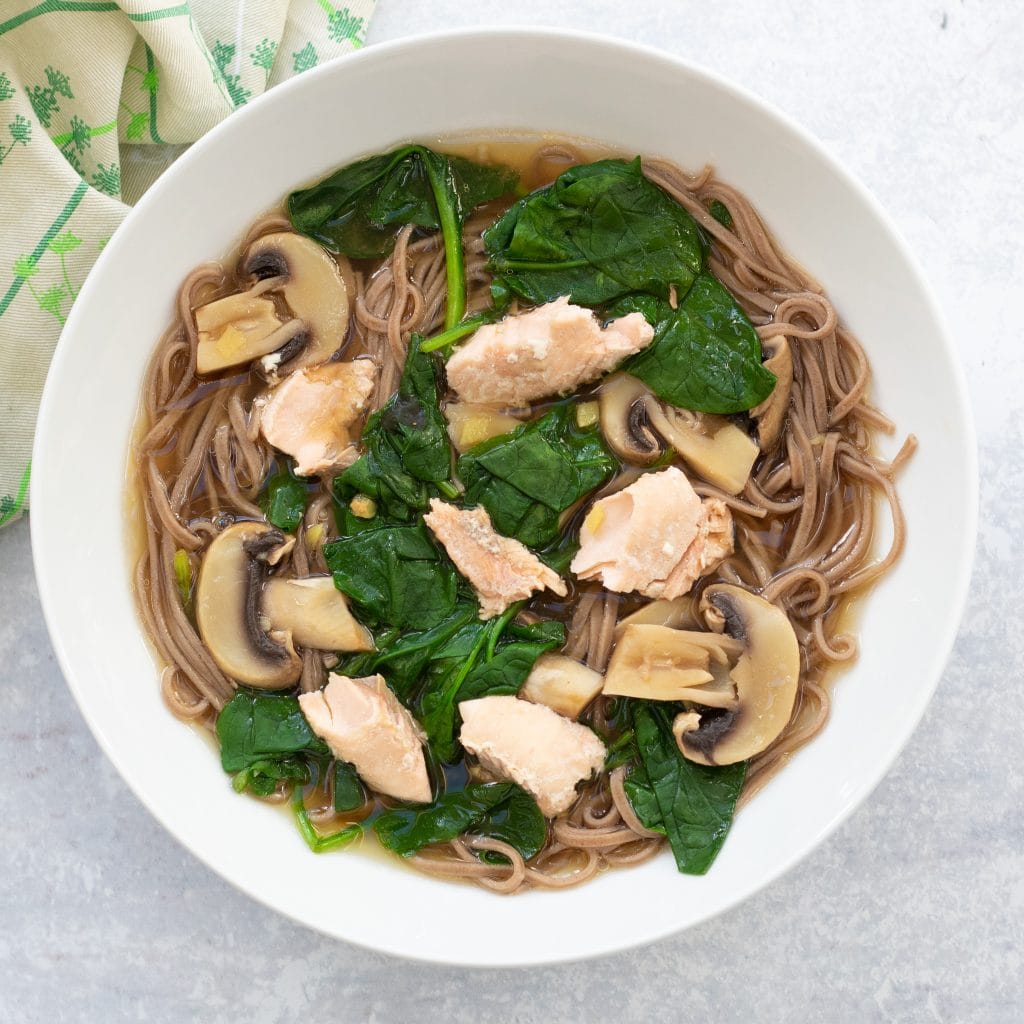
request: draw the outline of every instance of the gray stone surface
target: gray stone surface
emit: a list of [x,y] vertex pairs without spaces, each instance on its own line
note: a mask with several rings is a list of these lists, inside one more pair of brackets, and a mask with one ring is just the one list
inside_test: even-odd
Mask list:
[[655,44],[714,67],[771,100],[810,128],[875,191],[918,253],[941,296],[969,376],[981,439],[982,523],[970,608],[936,698],[901,759],[865,807],[809,858],[766,891],[721,918],[648,948],[590,963],[527,971],[470,971],[405,964],[317,936],[259,907],[196,862],[148,816],[101,755],[61,680],[42,622],[30,564],[28,523],[0,532],[0,1021],[121,1021],[497,1021],[524,1024],[559,1021],[903,1021],[1014,1024],[1024,1019],[1024,823],[1022,819],[1022,620],[1015,600],[1024,597],[1022,407],[1021,297],[1024,34],[1018,5],[1011,0],[837,4],[818,2],[739,0],[726,4],[591,0],[517,3],[382,0],[371,39],[463,24],[507,22],[580,26]]

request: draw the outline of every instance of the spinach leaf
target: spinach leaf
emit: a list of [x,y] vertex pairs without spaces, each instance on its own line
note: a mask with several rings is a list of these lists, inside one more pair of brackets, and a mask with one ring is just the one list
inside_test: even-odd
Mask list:
[[[436,358],[422,351],[420,336],[413,336],[398,390],[379,411],[370,416],[362,433],[362,442],[367,452],[337,477],[334,483],[335,495],[343,505],[357,492],[375,499],[386,518],[407,521],[412,511],[426,509],[429,498],[440,491],[450,496],[451,451],[446,422],[440,408]],[[345,507],[339,519],[339,530],[345,534],[360,532],[380,525],[379,518],[360,520]]]
[[[510,844],[527,860],[536,855],[547,840],[547,823],[534,798],[520,787],[513,785],[511,794],[506,800],[484,815],[480,821],[469,829],[470,833],[494,838]],[[501,854],[483,852],[480,858],[503,862],[508,862]]]
[[422,673],[432,659],[443,656],[441,652],[445,644],[463,627],[477,620],[477,605],[466,601],[459,601],[452,613],[436,625],[426,630],[402,632],[390,627],[378,631],[374,638],[376,650],[353,655],[342,659],[333,671],[351,677],[367,676],[379,672],[385,673],[390,686],[402,701],[409,703]]
[[551,184],[519,200],[483,234],[498,294],[509,291],[539,305],[568,294],[573,302],[595,307],[631,292],[646,292],[667,298],[672,285],[683,295],[703,267],[703,242],[696,222],[680,205],[643,175],[639,157],[632,161],[604,160],[568,169]]
[[565,576],[569,571],[572,560],[579,549],[578,537],[574,531],[567,531],[545,548],[535,552],[540,560],[561,576]]
[[261,796],[273,792],[278,779],[305,782],[310,778],[310,761],[325,761],[330,755],[327,745],[312,732],[295,697],[239,691],[224,707],[218,715],[216,729],[221,749],[221,765],[227,773],[238,773],[232,783],[239,792],[247,788]]
[[642,380],[660,399],[683,409],[724,414],[746,411],[763,401],[773,390],[776,378],[761,362],[762,350],[756,331],[731,294],[710,274],[702,273],[675,311],[668,303],[647,295],[627,295],[606,310],[609,319],[639,310],[656,330],[652,344],[623,363],[623,369]]
[[733,226],[733,219],[731,214],[727,207],[719,200],[716,199],[711,201],[708,208],[712,217],[724,226],[731,229]]
[[290,464],[286,464],[270,477],[259,499],[259,505],[270,523],[279,528],[288,532],[294,532],[301,523],[306,510],[307,498],[307,489],[305,483],[293,474]]
[[665,828],[655,793],[642,763],[635,762],[623,784],[629,801],[641,822],[647,828],[665,834]]
[[260,796],[269,796],[276,790],[278,782],[284,781],[303,785],[310,781],[312,776],[309,763],[305,758],[294,756],[275,757],[256,761],[232,777],[232,788],[240,794],[246,790]]
[[574,405],[567,402],[527,425],[471,448],[458,459],[458,474],[465,487],[466,505],[482,505],[489,514],[496,530],[503,535],[513,537],[530,547],[541,548],[560,538],[559,515],[609,479],[617,467],[617,463],[604,444],[598,426],[578,427]]
[[532,857],[544,842],[546,831],[544,820],[531,797],[513,783],[470,785],[460,791],[445,794],[427,808],[397,808],[384,812],[374,822],[373,826],[382,845],[401,856],[408,857],[427,846],[445,843],[472,829],[478,834],[493,835],[513,845],[526,858]]
[[458,577],[452,565],[435,544],[420,519],[415,525],[381,526],[330,542],[324,546],[324,557],[333,575],[336,586],[351,599],[361,619],[373,626],[385,624],[399,628],[430,629],[451,614],[456,604]]
[[438,230],[441,225],[436,197],[426,162],[440,162],[449,181],[459,217],[463,220],[477,206],[515,190],[518,176],[508,168],[483,166],[459,157],[443,156],[421,146],[410,145],[347,165],[311,187],[291,193],[288,199],[288,214],[297,230],[314,238],[330,250],[356,258],[378,259],[390,254],[398,228],[409,223],[428,230]]
[[444,763],[454,763],[461,756],[457,736],[461,722],[457,705],[462,701],[493,695],[515,694],[522,685],[540,655],[565,644],[565,629],[560,622],[544,621],[526,626],[512,625],[511,620],[520,608],[516,604],[502,616],[486,623],[474,622],[465,626],[437,651],[422,694],[420,718],[432,750]]
[[398,229],[407,224],[442,232],[446,254],[447,304],[445,327],[451,328],[461,320],[465,311],[466,287],[461,231],[465,220],[474,207],[514,190],[518,179],[505,167],[485,167],[457,157],[447,157],[420,145],[410,145],[348,165],[312,187],[292,193],[287,200],[288,214],[297,230],[312,237],[331,250],[353,257],[379,259],[391,252]]
[[[642,765],[645,771],[680,872],[690,874],[705,874],[717,855],[728,833],[747,767],[745,762],[719,767],[709,767],[689,761],[679,751],[672,733],[668,711],[650,702],[635,701],[632,710],[634,731]],[[651,803],[644,798],[645,813],[651,813]]]
[[427,676],[420,702],[420,722],[426,733],[430,748],[442,763],[453,764],[459,759],[460,749],[456,736],[458,729],[457,703],[462,685],[473,669],[493,632],[503,620],[495,619],[487,623],[477,622],[466,625],[452,639],[460,645],[450,643],[442,650]]
[[560,647],[565,644],[565,627],[561,622],[543,621],[530,626],[509,626],[490,659],[476,665],[465,678],[458,695],[458,701],[475,699],[486,696],[516,694],[525,681],[538,657],[544,653]]
[[333,805],[335,810],[341,812],[353,810],[363,805],[366,799],[366,793],[361,781],[353,765],[347,762],[339,760],[334,763],[333,782]]

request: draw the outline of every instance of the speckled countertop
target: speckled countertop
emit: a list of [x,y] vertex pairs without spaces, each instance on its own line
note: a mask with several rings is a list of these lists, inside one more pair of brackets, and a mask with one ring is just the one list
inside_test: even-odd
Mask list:
[[515,3],[381,0],[372,41],[443,27],[501,22],[594,28],[658,46],[716,68],[796,116],[875,192],[917,252],[944,304],[968,377],[980,436],[982,523],[970,603],[952,658],[927,715],[893,770],[866,804],[818,850],[769,889],[717,920],[647,948],[593,962],[527,971],[469,971],[400,963],[308,932],[251,902],[192,858],[148,816],[98,750],[61,678],[43,625],[31,569],[27,521],[0,533],[0,1022],[95,1022],[482,1021],[527,1024],[568,1021],[868,1022],[873,1021],[1016,1024],[1024,1019],[1024,778],[1022,770],[1024,631],[1016,599],[1024,596],[1024,515],[1015,490],[1024,482],[1024,347],[1016,318],[1024,277],[1024,21],[1015,0],[913,0],[843,4],[814,0],[732,0],[728,5],[660,0],[537,0]]

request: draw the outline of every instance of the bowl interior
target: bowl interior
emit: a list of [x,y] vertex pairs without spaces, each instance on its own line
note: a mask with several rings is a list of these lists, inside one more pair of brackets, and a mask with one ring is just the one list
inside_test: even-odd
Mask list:
[[[941,672],[959,621],[973,548],[976,487],[973,438],[958,369],[934,303],[908,254],[871,197],[790,121],[715,76],[662,54],[599,38],[549,32],[491,31],[444,35],[377,46],[288,82],[239,112],[195,146],[153,187],[109,244],[74,307],[49,375],[37,437],[32,490],[33,541],[42,602],[62,668],[96,737],[139,797],[175,837],[224,877],[270,906],[324,932],[384,951],[430,960],[485,965],[548,962],[604,953],[656,938],[716,914],[765,884],[819,842],[877,784],[917,722]],[[311,856],[287,817],[233,793],[208,743],[169,716],[158,695],[157,671],[133,609],[124,500],[127,447],[146,361],[169,318],[175,289],[191,266],[227,251],[252,220],[293,186],[357,157],[404,141],[483,129],[548,131],[588,137],[631,151],[664,156],[694,170],[708,161],[755,202],[786,248],[820,279],[873,360],[876,401],[921,447],[899,482],[910,531],[903,560],[865,604],[860,626],[862,656],[838,683],[829,727],[740,815],[721,855],[706,878],[679,877],[668,855],[635,869],[611,871],[581,889],[503,899],[469,887],[431,880],[380,856],[351,853]],[[470,923],[487,917],[484,932]]]

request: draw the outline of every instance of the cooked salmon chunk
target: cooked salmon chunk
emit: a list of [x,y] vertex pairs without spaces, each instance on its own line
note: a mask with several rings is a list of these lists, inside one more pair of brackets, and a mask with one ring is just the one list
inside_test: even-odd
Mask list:
[[468,342],[453,354],[446,365],[447,381],[465,402],[516,406],[575,389],[580,384],[593,381],[651,343],[654,330],[637,311],[615,320],[602,329],[591,310],[570,303],[567,295],[525,313],[509,316],[497,323],[480,327]]
[[604,742],[588,728],[564,717],[543,704],[532,703],[513,696],[491,696],[460,703],[459,708],[463,721],[460,737],[463,748],[476,756],[484,768],[498,777],[515,781],[535,797],[542,813],[551,818],[569,808],[576,796],[576,786],[589,778],[603,766],[606,750]]
[[480,618],[486,620],[499,615],[515,602],[527,598],[534,592],[547,588],[561,596],[567,595],[566,586],[560,577],[517,540],[500,535],[494,530],[487,512],[483,508],[461,509],[433,498],[424,521],[444,547],[460,572],[470,582],[477,594],[480,605]]
[[595,502],[580,529],[580,548],[570,565],[573,572],[582,579],[599,579],[608,590],[624,593],[635,591],[647,597],[672,599],[688,592],[693,583],[733,551],[732,517],[726,505],[719,499],[700,500],[683,472],[673,466],[657,472],[645,474],[623,490]]
[[335,676],[323,690],[299,695],[300,706],[312,730],[326,742],[335,756],[352,764],[362,779],[377,792],[400,800],[421,803],[429,802],[433,797],[423,749],[423,735],[411,714],[398,700],[380,674],[358,678]]
[[363,412],[375,385],[377,369],[374,363],[366,358],[349,362],[336,362],[294,372],[269,394],[262,414],[261,429],[267,441],[277,449],[295,457],[297,475],[310,476],[342,469],[356,460],[358,454],[351,429]]

